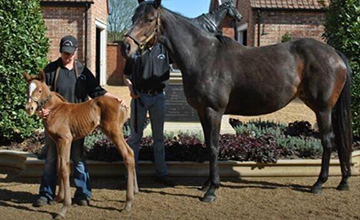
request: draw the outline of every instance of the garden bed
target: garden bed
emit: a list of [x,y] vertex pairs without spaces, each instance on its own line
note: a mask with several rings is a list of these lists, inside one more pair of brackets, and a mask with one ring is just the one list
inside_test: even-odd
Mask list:
[[[317,132],[313,130],[309,122],[297,122],[287,125],[269,122],[258,121],[245,123],[232,119],[230,122],[235,129],[237,134],[226,134],[220,136],[219,145],[219,163],[220,175],[224,177],[244,177],[253,176],[257,177],[272,176],[317,176],[320,171],[322,148]],[[166,135],[165,143],[167,164],[168,164],[170,176],[192,176],[207,177],[209,166],[207,161],[209,156],[201,134],[193,134],[181,133],[176,135]],[[15,143],[1,148],[0,155],[2,170],[18,171],[22,177],[41,177],[45,156],[42,148],[44,141],[44,133],[38,132],[30,139],[22,143]],[[108,141],[100,131],[96,130],[85,140],[87,161],[91,176],[98,177],[105,177],[124,176],[125,170],[120,157],[114,145]],[[145,137],[141,140],[139,170],[139,176],[149,176],[154,174],[153,159],[152,137]],[[330,175],[341,175],[336,149],[333,153],[330,168]],[[353,156],[353,173],[358,176],[360,167],[360,151],[354,151]],[[354,141],[354,148],[359,149],[359,143]],[[127,137],[129,129],[125,126],[125,137]]]
[[[321,160],[317,159],[308,159],[300,160],[280,160],[275,163],[237,162],[239,161],[219,161],[220,177],[304,177],[318,176],[321,165]],[[4,150],[0,150],[0,170],[4,172],[17,172],[21,177],[28,178],[40,178],[43,170],[44,160],[40,160],[33,154],[16,151]],[[209,167],[208,162],[199,163],[197,162],[167,162],[169,175],[175,177],[204,177],[208,176],[208,171]],[[123,177],[125,174],[125,168],[122,162],[105,162],[88,160],[87,163],[91,177]],[[154,164],[150,161],[139,161],[139,176],[153,176],[155,171]],[[355,151],[352,155],[352,170],[353,175],[360,175],[360,151]],[[339,161],[337,159],[331,159],[329,176],[341,176]]]

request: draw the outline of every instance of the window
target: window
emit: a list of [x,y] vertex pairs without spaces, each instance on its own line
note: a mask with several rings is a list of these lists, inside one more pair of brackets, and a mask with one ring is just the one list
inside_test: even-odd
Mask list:
[[247,44],[247,33],[248,23],[245,23],[241,25],[237,28],[237,38],[239,43],[246,46]]

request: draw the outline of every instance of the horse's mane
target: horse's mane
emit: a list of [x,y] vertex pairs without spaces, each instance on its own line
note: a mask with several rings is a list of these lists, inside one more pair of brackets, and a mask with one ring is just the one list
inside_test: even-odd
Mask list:
[[215,12],[223,10],[224,8],[228,8],[232,6],[231,2],[229,1],[230,2],[225,2],[218,7],[214,10],[209,13],[211,14]]
[[[201,31],[205,31],[201,28],[199,28],[198,23],[196,23],[196,18],[189,18],[181,14],[182,13],[175,12],[166,8],[161,6],[161,8],[162,10],[170,12],[170,14],[174,15],[175,17],[180,18],[186,20],[190,24],[198,29],[200,29]],[[209,32],[205,32],[209,34],[211,33]],[[203,14],[199,16],[205,15]]]
[[[34,80],[40,81],[40,83],[42,79],[41,78],[39,75],[33,75],[31,76],[31,80],[30,82]],[[61,101],[66,102],[67,102],[65,98],[58,93],[57,92],[53,92]],[[41,82],[45,84],[44,85],[48,87],[44,82]]]
[[[164,7],[160,6],[161,10],[167,11],[168,12],[176,17],[186,20],[189,24],[190,24],[197,28],[196,29],[200,30],[209,35],[212,33],[206,32],[197,26],[193,21],[194,20],[189,18],[185,16],[184,16],[177,12],[172,11]],[[221,34],[215,34],[215,36],[222,45],[228,46],[235,45],[235,44],[238,45],[234,40],[228,37],[220,35]],[[141,10],[140,13],[144,13],[151,8],[152,3],[150,2],[145,1],[139,4],[144,6],[140,9],[138,6],[137,10]],[[219,10],[223,7],[229,7],[229,5],[232,2],[226,2],[219,6]],[[134,13],[137,14],[137,12]]]
[[30,77],[30,82],[34,80],[36,80],[41,81],[42,79],[40,75],[29,75]]
[[238,43],[231,38],[229,38],[229,37],[217,34],[215,36],[219,41],[222,45],[229,46],[231,46],[235,44],[238,45]]
[[64,97],[59,94],[60,93],[54,92],[57,97],[61,99],[61,101],[66,102],[67,102]]

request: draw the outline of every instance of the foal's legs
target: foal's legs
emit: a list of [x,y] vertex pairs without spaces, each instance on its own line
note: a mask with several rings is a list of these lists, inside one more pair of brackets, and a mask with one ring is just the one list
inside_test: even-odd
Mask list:
[[[218,166],[218,158],[219,148],[218,144],[221,121],[222,114],[216,111],[209,107],[207,107],[204,112],[198,111],[199,116],[203,129],[207,148],[210,152],[210,169],[209,178],[203,187],[208,189],[204,196],[201,200],[205,202],[213,202],[216,198],[215,193],[216,189],[220,187],[220,182]],[[209,185],[207,188],[208,183]]]
[[69,179],[70,175],[70,156],[71,138],[65,138],[63,139],[59,139],[57,142],[57,146],[58,158],[57,165],[58,171],[57,173],[59,176],[60,181],[59,186],[59,190],[58,199],[60,195],[61,196],[62,191],[64,191],[64,195],[63,206],[60,211],[56,217],[56,219],[59,219],[64,218],[68,208],[70,207],[71,203],[71,198],[70,183]]
[[331,110],[326,110],[320,112],[316,114],[318,124],[323,148],[323,153],[322,157],[321,170],[317,181],[313,186],[311,190],[312,193],[320,194],[322,191],[322,185],[327,181],[329,172],[329,168],[331,153],[333,148],[334,138],[334,134],[332,126],[331,114]]
[[[103,130],[109,139],[114,143],[122,157],[128,173],[127,184],[126,200],[126,204],[124,209],[129,212],[131,209],[132,202],[134,197],[134,192],[138,193],[138,189],[135,168],[135,164],[134,153],[132,149],[130,148],[126,142],[123,137],[121,125],[122,127],[122,123],[120,124],[116,121],[110,125],[103,126]],[[135,185],[135,190],[134,188]]]

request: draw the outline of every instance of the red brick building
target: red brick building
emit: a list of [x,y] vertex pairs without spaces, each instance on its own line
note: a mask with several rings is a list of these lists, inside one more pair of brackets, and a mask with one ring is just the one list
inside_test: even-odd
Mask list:
[[[324,26],[326,9],[329,5],[330,0],[235,0],[236,6],[241,14],[244,16],[243,20],[234,27],[229,20],[225,20],[223,30],[226,35],[236,39],[242,44],[250,46],[261,46],[280,43],[284,35],[288,35],[293,39],[307,37],[314,38],[318,40],[322,40],[321,36],[324,30]],[[211,0],[210,9],[211,10],[226,0]]]
[[107,54],[106,50],[107,40],[107,24],[109,11],[107,0],[41,0],[41,8],[47,29],[47,35],[50,40],[50,50],[47,58],[52,61],[59,57],[59,43],[61,38],[66,35],[70,34],[74,36],[78,39],[78,58],[81,62],[85,63],[90,70],[97,76],[101,84],[106,84],[107,77],[106,70],[106,60]]

